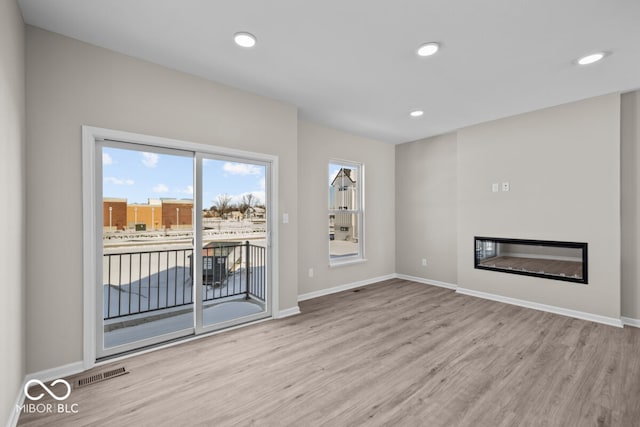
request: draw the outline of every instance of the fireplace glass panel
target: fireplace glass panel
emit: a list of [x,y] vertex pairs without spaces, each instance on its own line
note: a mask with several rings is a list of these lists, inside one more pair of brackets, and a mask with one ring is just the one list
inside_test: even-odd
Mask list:
[[475,248],[475,268],[516,274],[527,275],[587,284],[587,243],[496,238],[476,237],[474,242]]

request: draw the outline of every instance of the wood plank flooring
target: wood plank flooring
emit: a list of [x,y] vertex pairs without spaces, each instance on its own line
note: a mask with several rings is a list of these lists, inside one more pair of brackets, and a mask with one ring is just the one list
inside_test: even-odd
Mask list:
[[20,426],[237,426],[563,426],[640,426],[640,329],[626,327],[622,329],[457,294],[453,291],[397,279],[302,302],[300,316],[266,322],[204,338],[95,369],[101,372],[124,364],[130,374],[74,390],[66,403],[78,403],[78,414],[22,414]]

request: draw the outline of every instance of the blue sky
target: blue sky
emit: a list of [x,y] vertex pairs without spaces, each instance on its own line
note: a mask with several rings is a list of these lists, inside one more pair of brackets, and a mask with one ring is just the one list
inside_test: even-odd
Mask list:
[[329,163],[329,184],[330,187],[332,183],[336,176],[339,172],[341,168],[341,166],[337,164],[333,163]]
[[[129,203],[146,203],[149,198],[166,198],[193,199],[193,158],[155,153],[146,153],[138,151],[104,147],[102,152],[103,168],[103,197],[111,197],[126,198]],[[220,194],[228,194],[234,203],[241,201],[243,194],[252,193],[262,205],[265,199],[265,166],[211,159],[203,161],[203,205],[207,208],[213,205]]]

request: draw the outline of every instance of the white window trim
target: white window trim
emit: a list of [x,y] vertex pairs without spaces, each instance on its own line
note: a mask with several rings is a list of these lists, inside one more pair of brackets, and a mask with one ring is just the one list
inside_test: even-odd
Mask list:
[[[83,202],[83,364],[85,370],[96,366],[96,336],[95,331],[97,327],[95,308],[97,299],[95,281],[97,269],[97,245],[101,238],[101,227],[97,226],[97,209],[102,203],[96,190],[96,174],[99,170],[102,161],[96,142],[102,140],[109,140],[139,144],[148,144],[156,147],[197,152],[217,157],[224,156],[271,163],[270,183],[271,187],[271,196],[268,203],[278,209],[278,156],[250,152],[223,147],[114,130],[82,125],[82,180]],[[271,233],[267,236],[267,245],[271,246],[271,316],[276,317],[279,312],[279,275],[278,216],[277,212],[269,217]]]
[[[326,219],[328,222],[328,216],[332,214],[341,213],[349,213],[358,215],[358,254],[352,256],[336,258],[331,258],[330,251],[330,240],[327,246],[329,263],[329,267],[335,267],[346,266],[366,262],[365,251],[365,196],[365,167],[364,163],[348,160],[336,158],[330,158],[328,162],[327,167],[332,164],[356,168],[358,172],[356,183],[356,196],[358,209],[354,210],[346,210],[328,209]],[[327,196],[326,200],[329,200],[330,191],[327,187]]]

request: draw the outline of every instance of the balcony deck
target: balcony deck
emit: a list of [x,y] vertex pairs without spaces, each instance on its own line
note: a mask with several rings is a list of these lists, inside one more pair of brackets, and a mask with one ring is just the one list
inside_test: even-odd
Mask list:
[[103,255],[103,313],[104,349],[109,352],[116,351],[119,346],[166,335],[166,339],[173,339],[167,334],[189,335],[194,327],[194,298],[201,298],[203,302],[203,326],[209,326],[266,312],[266,247],[251,244],[247,242],[216,242],[205,246],[202,250],[203,263],[197,276],[200,289],[194,289],[193,249],[189,246],[170,245],[163,248],[152,248],[121,247]]
[[[194,328],[194,319],[192,303],[185,306],[170,308],[162,312],[144,313],[138,315],[134,318],[125,320],[122,318],[105,321],[104,344],[107,348],[138,341],[153,336],[157,336],[184,329]],[[210,325],[266,311],[264,303],[254,300],[247,300],[237,297],[233,297],[225,301],[217,301],[204,307],[203,312],[203,324]]]

